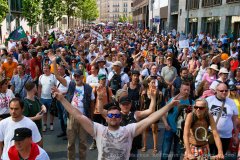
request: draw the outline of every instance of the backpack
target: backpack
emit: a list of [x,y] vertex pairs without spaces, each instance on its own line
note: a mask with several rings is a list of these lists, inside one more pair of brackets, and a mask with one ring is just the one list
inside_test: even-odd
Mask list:
[[191,105],[180,105],[178,108],[178,113],[176,117],[177,130],[176,134],[178,137],[180,141],[180,143],[183,143],[183,137],[185,121],[186,118],[188,113],[191,113],[193,109],[192,105],[192,101],[193,100],[189,99],[189,104]]
[[121,89],[122,88],[121,85],[121,81],[122,83],[121,78],[124,73],[119,74],[121,75],[116,74],[115,73],[110,81],[110,88],[111,88],[114,95],[116,94],[117,90]]

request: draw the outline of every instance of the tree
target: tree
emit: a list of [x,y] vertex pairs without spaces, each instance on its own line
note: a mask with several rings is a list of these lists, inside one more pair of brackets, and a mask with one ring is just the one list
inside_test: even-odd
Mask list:
[[127,21],[127,17],[124,15],[125,16],[120,16],[119,18],[119,22],[122,22],[123,23]]
[[66,7],[66,12],[68,19],[68,29],[69,27],[70,21],[70,17],[77,15],[76,14],[77,9],[78,5],[79,4],[81,0],[64,0],[64,2],[63,2]]
[[23,15],[26,19],[28,22],[28,24],[31,28],[31,32],[32,34],[32,29],[34,25],[35,25],[39,22],[41,13],[42,12],[41,8],[40,4],[41,6],[41,1],[37,0],[24,0],[22,1],[23,5],[22,12],[23,10]]
[[65,14],[66,8],[64,4],[61,0],[43,0],[42,3],[43,19],[43,20],[46,24],[53,25],[58,21],[61,20],[63,15]]
[[99,16],[97,6],[96,0],[86,0],[82,1],[78,4],[79,8],[78,16],[84,21],[90,21],[97,20],[95,19]]
[[0,23],[5,19],[6,15],[9,10],[7,0],[0,0]]

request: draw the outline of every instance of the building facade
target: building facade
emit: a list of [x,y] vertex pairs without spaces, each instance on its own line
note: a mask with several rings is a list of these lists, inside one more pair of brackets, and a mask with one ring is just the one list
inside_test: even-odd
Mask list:
[[133,0],[133,22],[134,26],[142,29],[148,27],[149,27],[149,0]]
[[154,32],[160,33],[165,30],[166,30],[167,26],[168,8],[168,0],[161,0],[163,1],[155,0],[149,0],[149,20],[150,28],[153,29]]
[[132,16],[132,9],[131,4],[132,6],[132,0],[97,0],[98,7],[99,11],[99,21],[104,22],[118,22],[119,18],[122,17],[127,17]]
[[[201,32],[209,33],[209,34],[218,38],[221,34],[226,33],[230,34],[231,32],[236,37],[240,37],[240,0],[169,0],[168,19],[169,30],[176,29],[180,32],[187,32],[185,31],[191,32],[194,36]],[[184,23],[178,23],[182,21]]]

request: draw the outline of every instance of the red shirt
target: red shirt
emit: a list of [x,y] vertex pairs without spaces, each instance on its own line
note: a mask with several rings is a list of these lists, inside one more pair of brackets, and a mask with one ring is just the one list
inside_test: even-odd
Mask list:
[[[32,58],[30,62],[30,71],[32,79],[33,79],[37,76],[41,75],[42,71],[41,73],[41,62],[36,58]],[[39,75],[36,75],[36,67],[38,67],[39,71]]]

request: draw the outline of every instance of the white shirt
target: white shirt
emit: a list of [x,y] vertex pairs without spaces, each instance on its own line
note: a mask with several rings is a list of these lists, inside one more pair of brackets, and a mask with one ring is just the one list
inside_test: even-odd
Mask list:
[[[61,93],[66,93],[68,89],[68,87],[63,86],[57,79],[57,86],[58,86],[58,89]],[[67,81],[67,86],[69,86],[71,80],[69,76],[66,76],[64,78]],[[59,84],[60,83],[60,84]],[[59,86],[58,85],[59,85]]]
[[132,143],[135,133],[136,127],[136,123],[133,123],[126,126],[121,126],[118,130],[114,131],[110,131],[107,127],[100,124],[94,122],[94,132],[93,137],[96,141],[98,150],[98,160],[103,160],[101,159],[108,160],[128,160],[130,156],[131,146],[132,148]]
[[[226,101],[221,115],[217,125],[217,130],[221,138],[231,138],[232,136],[233,125],[232,116],[237,115],[238,115],[238,111],[237,107],[235,103],[232,99],[228,98],[226,98]],[[219,113],[220,113],[221,107],[223,102],[219,101],[216,97],[215,95],[207,98],[206,99],[208,103],[209,112],[213,115],[214,120],[216,121],[217,118]]]
[[[76,86],[76,87],[73,98],[71,103],[73,106],[74,107],[78,109],[81,113],[85,114],[84,109],[84,105],[82,101],[84,96],[84,86]],[[94,100],[95,98],[93,91],[91,94],[91,100]]]
[[57,81],[56,77],[52,74],[51,74],[48,76],[47,76],[44,74],[40,76],[39,79],[39,85],[43,86],[42,87],[41,92],[41,98],[46,99],[52,99],[51,94],[51,89],[53,86],[57,86]]
[[15,129],[24,127],[28,128],[32,130],[32,139],[35,144],[41,140],[41,136],[35,123],[30,119],[26,117],[25,117],[21,120],[17,122],[13,121],[12,118],[13,117],[9,117],[1,121],[0,122],[0,142],[4,142],[4,144],[2,156],[1,158],[4,160],[8,160],[8,151],[10,147],[14,145],[14,141],[12,141],[13,136],[14,138],[14,133]]
[[43,150],[39,145],[38,147],[40,152],[38,156],[37,155],[36,160],[50,160],[49,156],[48,155],[45,150]]
[[92,87],[97,87],[99,84],[98,80],[98,76],[90,75],[86,78],[86,83],[90,85]]
[[6,93],[0,93],[0,115],[4,114],[8,114],[9,112],[9,103],[11,99],[15,98],[14,94],[13,94],[12,90],[9,89],[8,88]]

